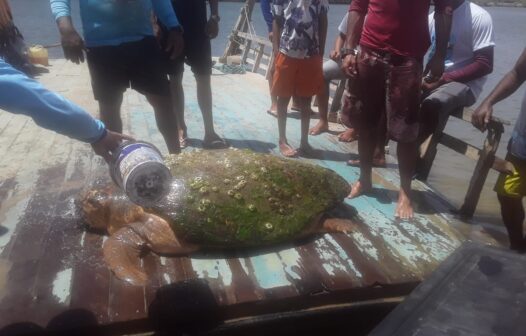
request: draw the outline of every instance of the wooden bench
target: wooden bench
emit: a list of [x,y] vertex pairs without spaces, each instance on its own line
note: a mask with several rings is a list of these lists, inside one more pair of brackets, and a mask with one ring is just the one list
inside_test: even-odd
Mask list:
[[[443,132],[450,116],[446,115],[441,117],[434,133],[427,138],[420,147],[420,164],[417,171],[417,175],[420,180],[426,180],[429,175],[432,166],[437,152],[437,145],[441,144],[456,152],[461,154],[470,159],[477,161],[463,204],[458,211],[458,214],[466,218],[471,218],[475,211],[481,192],[490,169],[505,173],[513,170],[511,163],[500,158],[495,155],[499,145],[505,124],[509,126],[509,123],[500,119],[493,117],[490,121],[487,127],[487,135],[481,149]],[[469,109],[460,108],[450,115],[470,124],[473,112]]]

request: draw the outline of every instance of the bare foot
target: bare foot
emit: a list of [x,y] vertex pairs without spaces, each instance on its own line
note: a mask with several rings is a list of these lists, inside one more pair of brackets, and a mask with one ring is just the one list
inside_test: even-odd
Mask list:
[[348,129],[338,135],[338,140],[342,142],[352,142],[358,139],[358,135],[355,129],[351,128]]
[[399,193],[399,197],[395,213],[395,217],[402,219],[409,219],[413,218],[414,214],[414,213],[410,198],[401,190]]
[[358,197],[371,191],[372,189],[372,184],[370,183],[366,184],[361,181],[358,180],[357,182],[352,185],[350,194],[346,197],[351,199],[354,198]]
[[[373,167],[378,167],[385,168],[386,166],[386,160],[385,156],[374,157],[372,163]],[[360,160],[348,160],[347,163],[347,165],[352,166],[359,166],[360,164]]]
[[312,135],[318,135],[329,130],[328,123],[328,122],[320,120],[319,120],[316,125],[309,130],[309,134]]
[[296,157],[298,153],[296,152],[298,151],[288,144],[288,142],[284,141],[279,141],[279,148],[282,155],[286,157]]
[[268,114],[273,116],[276,117],[277,117],[277,109],[271,109],[267,110],[267,112]]

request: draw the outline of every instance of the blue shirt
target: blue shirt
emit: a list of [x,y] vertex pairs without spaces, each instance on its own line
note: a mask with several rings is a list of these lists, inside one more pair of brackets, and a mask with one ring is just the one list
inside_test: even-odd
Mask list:
[[268,29],[269,33],[272,32],[273,28],[273,16],[271,10],[271,1],[273,0],[260,0],[261,11]]
[[[161,22],[168,28],[176,27],[180,25],[173,8],[170,0],[79,0],[80,4],[80,13],[82,21],[85,42],[87,47],[108,46],[115,46],[123,43],[137,41],[142,39],[146,36],[153,36],[153,31],[151,17],[152,9]],[[70,0],[50,0],[51,8],[55,19],[66,16],[71,16]]]
[[106,132],[104,124],[100,121],[95,119],[82,109],[59,95],[46,89],[38,82],[29,78],[24,74],[17,70],[0,58],[0,109],[17,114],[22,114],[30,117],[40,126],[81,141],[91,143],[95,142],[102,138]]

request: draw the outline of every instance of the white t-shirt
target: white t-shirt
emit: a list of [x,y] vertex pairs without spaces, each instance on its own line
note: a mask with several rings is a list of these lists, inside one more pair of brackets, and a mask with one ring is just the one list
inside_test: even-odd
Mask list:
[[[475,51],[491,46],[495,45],[494,40],[493,25],[491,16],[485,9],[466,0],[461,6],[454,10],[452,24],[451,32],[446,59],[446,70],[454,70],[462,67],[472,62]],[[466,83],[465,84],[469,86],[476,100],[480,94],[487,79],[487,75],[483,77]],[[434,12],[429,15],[429,28],[432,42],[431,53],[433,53],[435,46],[435,33]]]
[[338,25],[338,30],[341,34],[346,35],[347,33],[348,17],[349,13],[348,10],[341,22],[339,26]]

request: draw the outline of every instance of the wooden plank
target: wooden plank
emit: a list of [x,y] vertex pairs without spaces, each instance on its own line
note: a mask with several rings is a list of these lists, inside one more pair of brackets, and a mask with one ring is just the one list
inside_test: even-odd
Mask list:
[[257,72],[259,68],[263,54],[264,48],[265,46],[261,43],[259,43],[259,46],[257,51],[257,55],[255,60],[254,65],[252,69],[252,72]]
[[480,153],[480,157],[475,168],[465,197],[464,202],[459,211],[460,215],[470,218],[473,216],[485,181],[488,174],[494,163],[495,154],[497,150],[503,130],[503,128],[496,130],[492,128],[488,128],[488,132],[487,137],[484,143],[484,148]]
[[[480,159],[482,150],[463,141],[459,139],[453,137],[446,133],[443,133],[440,140],[441,144],[463,155],[472,160],[477,161]],[[514,170],[512,163],[501,158],[495,157],[494,161],[491,168],[499,172],[507,174]]]
[[245,32],[238,32],[238,36],[247,40],[247,41],[251,41],[264,46],[268,47],[272,49],[272,44],[267,37],[258,36],[258,35],[249,34]]
[[243,64],[247,63],[247,59],[249,54],[251,50],[251,45],[252,41],[251,40],[247,40],[243,52],[241,59],[241,64]]

